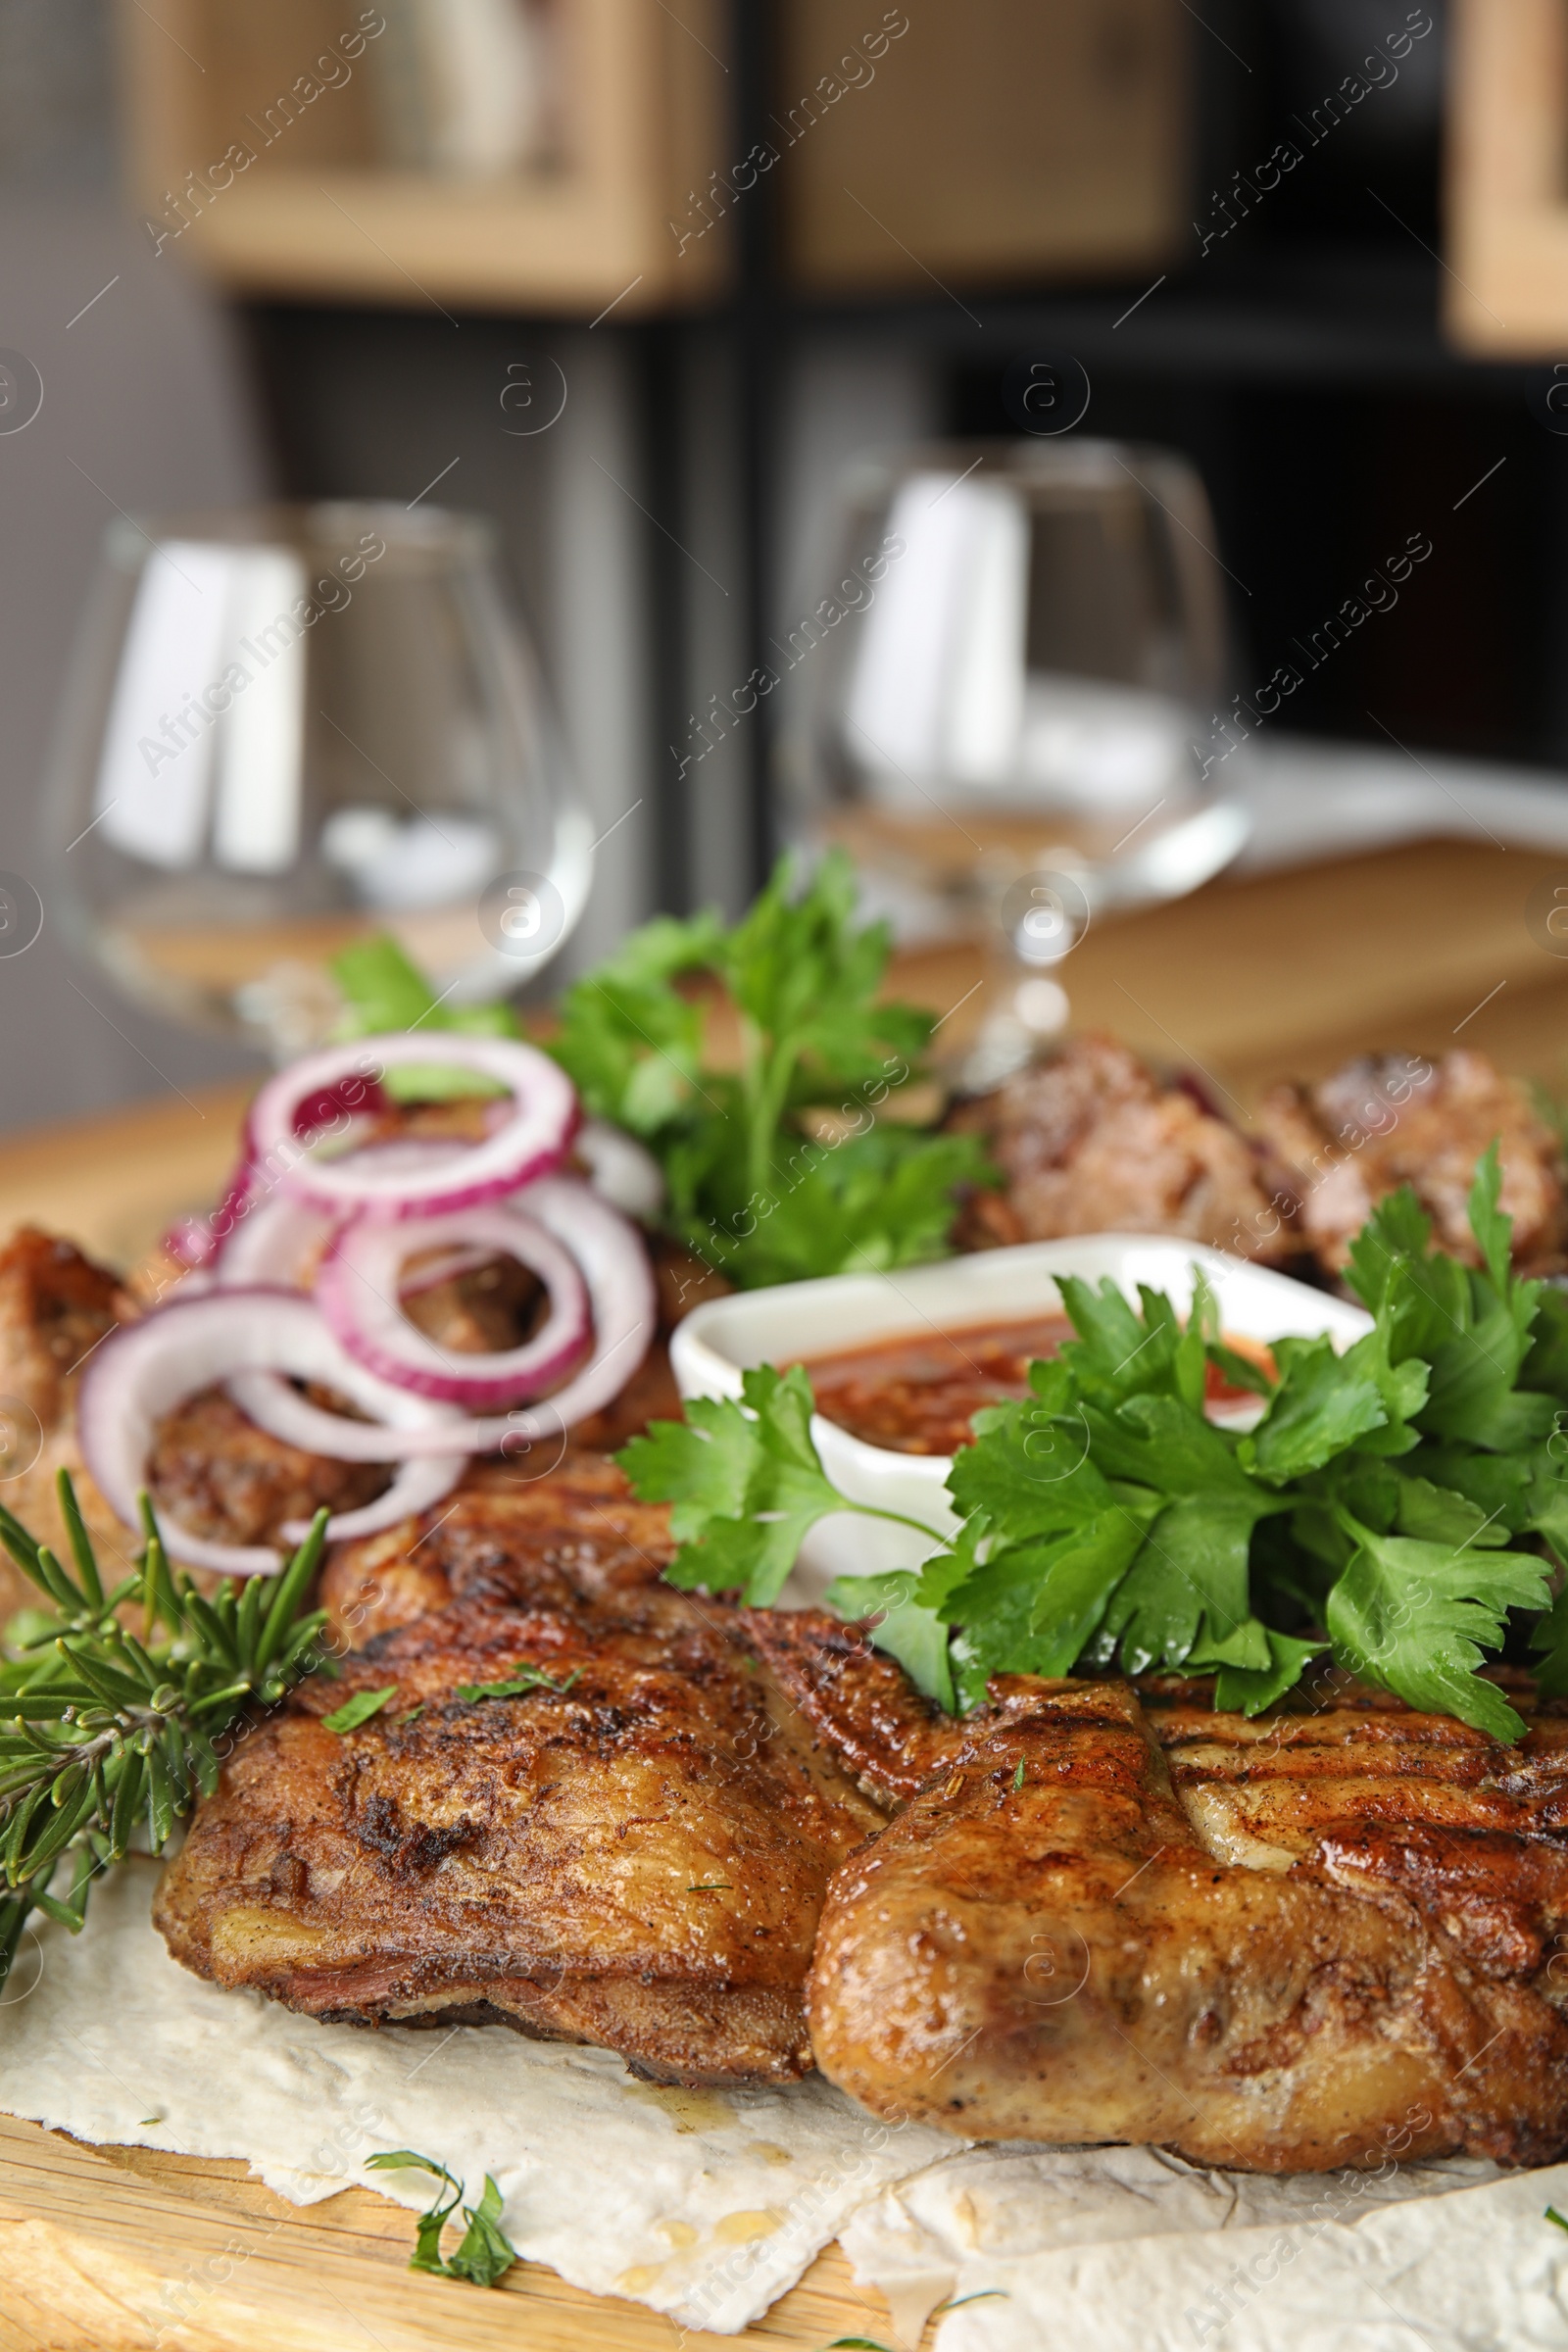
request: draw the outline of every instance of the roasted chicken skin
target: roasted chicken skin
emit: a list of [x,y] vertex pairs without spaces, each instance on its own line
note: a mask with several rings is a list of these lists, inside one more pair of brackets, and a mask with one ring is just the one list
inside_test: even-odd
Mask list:
[[[155,1918],[176,1959],[226,1985],[251,1985],[310,2015],[359,2022],[494,2020],[534,2034],[607,2044],[648,2077],[712,2084],[792,2080],[810,2067],[803,1995],[818,1915],[831,1872],[881,1819],[778,1698],[733,1612],[659,1584],[660,1554],[585,1525],[580,1498],[551,1502],[534,1488],[525,1512],[508,1512],[506,1494],[467,1494],[424,1542],[446,1603],[392,1626],[348,1658],[340,1681],[307,1684],[240,1743],[161,1884]],[[359,1691],[396,1692],[359,1728],[336,1734],[321,1721]],[[477,1685],[530,1682],[511,1696],[473,1696]]]
[[996,1677],[988,1708],[963,1723],[937,1718],[891,1661],[869,1656],[852,1628],[757,1614],[748,1623],[791,1696],[868,1788],[905,1808],[836,1874],[819,1930],[808,1997],[813,2049],[822,2072],[879,2115],[912,2115],[971,2137],[1162,2143],[1202,2164],[1304,2172],[1381,2160],[1395,2138],[1412,2156],[1466,2150],[1509,2162],[1544,2161],[1568,2145],[1568,2027],[1557,2012],[1568,1874],[1558,1824],[1568,1813],[1568,1726],[1543,1721],[1516,1751],[1446,1719],[1358,1704],[1254,1722],[1195,1707],[1147,1708],[1130,1684]]

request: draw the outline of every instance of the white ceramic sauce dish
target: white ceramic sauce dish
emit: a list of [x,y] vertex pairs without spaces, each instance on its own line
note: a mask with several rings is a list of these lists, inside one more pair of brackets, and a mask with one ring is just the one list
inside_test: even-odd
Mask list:
[[[1182,1315],[1191,1307],[1194,1266],[1200,1267],[1216,1300],[1224,1334],[1265,1344],[1284,1337],[1328,1334],[1342,1350],[1373,1327],[1362,1310],[1298,1281],[1199,1245],[1165,1237],[1105,1234],[1001,1249],[888,1274],[841,1275],[739,1294],[701,1305],[678,1326],[670,1343],[673,1369],[682,1396],[739,1397],[744,1370],[765,1363],[785,1365],[889,1340],[1030,1317],[1061,1309],[1056,1275],[1075,1275],[1095,1285],[1107,1275],[1136,1306],[1139,1284],[1168,1294]],[[952,1457],[904,1453],[869,1444],[817,1415],[811,1428],[827,1476],[855,1501],[903,1512],[949,1536],[958,1525],[945,1492]],[[781,1601],[815,1602],[832,1578],[917,1566],[931,1548],[913,1530],[842,1512],[823,1519],[810,1533]]]

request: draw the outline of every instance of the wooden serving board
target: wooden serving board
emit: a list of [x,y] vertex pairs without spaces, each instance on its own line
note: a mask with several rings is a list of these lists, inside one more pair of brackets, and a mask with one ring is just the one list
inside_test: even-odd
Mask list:
[[[841,2335],[892,2340],[881,2298],[859,2293],[836,2246],[744,2336],[688,2335],[645,2307],[576,2291],[544,2267],[524,2264],[489,2293],[407,2272],[414,2229],[409,2212],[359,2188],[301,2212],[247,2178],[244,2166],[123,2148],[93,2149],[0,2115],[0,2352],[346,2352],[358,2344],[397,2352],[459,2344],[483,2352],[661,2352],[729,2344],[825,2346]],[[1568,963],[1541,947],[1526,917],[1532,888],[1568,872],[1568,858],[1442,842],[1208,888],[1183,903],[1096,927],[1062,969],[1077,1026],[1106,1028],[1162,1061],[1198,1065],[1242,1108],[1279,1076],[1318,1076],[1354,1052],[1400,1047],[1434,1055],[1468,1045],[1568,1096]],[[144,1252],[174,1214],[210,1203],[231,1162],[245,1087],[152,1102],[0,1143],[0,1236],[29,1218],[124,1266]],[[892,987],[943,1014],[946,1046],[974,1032],[1001,983],[978,949],[951,948],[900,958]]]
[[0,2115],[0,2352],[718,2352],[722,2346],[822,2346],[847,2333],[888,2340],[887,2313],[879,2297],[860,2294],[837,2246],[822,2253],[804,2279],[742,2336],[691,2333],[646,2307],[574,2289],[543,2266],[519,2263],[496,2289],[483,2290],[408,2272],[415,2218],[388,2200],[355,2187],[308,2209],[293,2208],[247,2176],[245,2166],[131,2148],[93,2148]]

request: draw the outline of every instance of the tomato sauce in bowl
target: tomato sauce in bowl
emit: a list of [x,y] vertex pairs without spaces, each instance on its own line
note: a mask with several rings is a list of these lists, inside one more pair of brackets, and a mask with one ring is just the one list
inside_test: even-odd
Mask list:
[[[865,1443],[902,1453],[945,1456],[973,1441],[972,1415],[982,1407],[1027,1396],[1029,1363],[1052,1356],[1074,1335],[1068,1318],[1058,1311],[1017,1319],[899,1336],[804,1361],[821,1415]],[[1207,1368],[1205,1397],[1209,1407],[1241,1405],[1251,1393],[1230,1384],[1212,1363]],[[1266,1351],[1251,1343],[1227,1338],[1227,1346],[1271,1370]]]

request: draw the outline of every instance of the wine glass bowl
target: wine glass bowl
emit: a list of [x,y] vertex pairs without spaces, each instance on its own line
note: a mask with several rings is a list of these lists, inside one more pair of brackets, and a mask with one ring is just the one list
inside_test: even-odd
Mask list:
[[814,610],[825,625],[803,675],[791,747],[796,824],[812,842],[841,841],[858,862],[867,902],[910,940],[977,933],[1001,950],[1029,1004],[1064,1018],[1065,998],[1052,970],[1102,914],[1184,894],[1223,868],[1247,837],[1246,810],[1214,793],[1195,749],[1202,718],[1220,700],[1227,663],[1223,586],[1202,484],[1178,455],[1139,445],[1074,440],[928,445],[858,465],[843,487],[835,585]]
[[[446,512],[346,502],[118,521],[108,531],[59,729],[47,797],[46,873],[67,938],[150,1009],[287,1055],[321,1042],[341,1008],[322,959],[369,932],[389,930],[455,1005],[511,991],[549,961],[578,920],[592,874],[592,827],[571,781],[526,638],[507,605],[488,523]],[[495,890],[515,919],[495,920]]]

